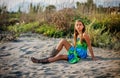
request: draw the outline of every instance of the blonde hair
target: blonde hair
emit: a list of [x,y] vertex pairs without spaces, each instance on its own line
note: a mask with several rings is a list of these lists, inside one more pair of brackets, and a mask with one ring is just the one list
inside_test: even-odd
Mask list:
[[[74,28],[74,47],[76,47],[77,38],[79,34],[75,28],[75,25]],[[83,34],[85,31],[85,27],[84,23],[80,20],[79,19],[74,22],[76,23],[77,22],[81,22],[82,23],[84,27],[82,31]]]

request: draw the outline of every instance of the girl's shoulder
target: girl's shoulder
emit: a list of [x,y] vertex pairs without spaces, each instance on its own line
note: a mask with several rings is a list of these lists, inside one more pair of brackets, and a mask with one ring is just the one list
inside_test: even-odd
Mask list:
[[84,38],[86,42],[90,41],[90,38],[89,34],[85,33],[83,33],[83,38]]
[[89,33],[88,35],[85,31],[83,34],[83,36],[84,38],[89,37]]

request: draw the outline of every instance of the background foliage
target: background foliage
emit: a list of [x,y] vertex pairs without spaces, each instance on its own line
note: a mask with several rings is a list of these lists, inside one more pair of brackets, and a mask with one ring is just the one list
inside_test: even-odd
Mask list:
[[[29,12],[27,13],[21,11],[21,8],[19,8],[18,12],[9,12],[7,11],[7,7],[3,5],[3,6],[0,7],[0,32],[2,32],[6,31],[14,33],[14,34],[11,35],[16,35],[16,37],[20,35],[22,33],[30,32],[42,34],[46,36],[59,38],[60,37],[66,37],[71,38],[73,37],[74,27],[74,23],[76,19],[81,19],[84,23],[86,26],[86,32],[89,33],[91,40],[93,46],[99,47],[103,47],[116,50],[120,50],[120,10],[120,6],[116,7],[108,7],[106,8],[102,6],[97,7],[96,4],[93,3],[93,0],[89,0],[85,3],[76,2],[78,3],[76,3],[77,7],[78,8],[72,7],[74,8],[64,8],[58,11],[54,5],[49,5],[45,7],[43,7],[39,4],[36,6],[30,4]],[[0,37],[1,41],[3,37]]]

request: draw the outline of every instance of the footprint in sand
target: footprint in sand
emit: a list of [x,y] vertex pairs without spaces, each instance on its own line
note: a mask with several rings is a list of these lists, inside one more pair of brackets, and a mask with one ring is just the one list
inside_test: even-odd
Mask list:
[[27,51],[26,54],[31,54],[36,51]]
[[20,48],[21,51],[26,52],[27,49],[30,49],[28,48]]
[[6,48],[6,46],[2,46],[0,49],[1,50],[7,49]]
[[78,71],[73,71],[72,74],[77,74],[81,72]]
[[14,76],[10,75],[2,75],[1,73],[0,78],[19,78],[17,77],[13,75]]
[[4,57],[9,56],[12,54],[5,52],[1,52],[0,55],[0,57]]
[[8,73],[11,74],[12,76],[12,74],[17,76],[18,77],[22,76],[22,72],[20,71],[15,71]]
[[17,47],[11,47],[13,48],[9,48],[8,50],[12,50],[16,48]]

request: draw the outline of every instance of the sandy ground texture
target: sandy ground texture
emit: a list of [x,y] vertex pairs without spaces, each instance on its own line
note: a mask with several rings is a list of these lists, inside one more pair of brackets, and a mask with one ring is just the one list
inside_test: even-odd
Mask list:
[[[35,34],[29,35],[31,34],[22,34],[18,39],[11,42],[3,43],[0,44],[0,78],[120,78],[120,51],[116,51],[106,50],[98,48],[93,47],[93,48],[95,56],[96,57],[100,59],[96,61],[92,61],[91,57],[90,56],[86,59],[83,59],[79,61],[79,62],[75,64],[71,64],[66,61],[63,61],[63,60],[52,63],[46,64],[36,64],[31,62],[30,57],[34,56],[34,57],[38,58],[42,58],[47,57],[50,55],[50,51],[55,47],[60,40],[60,37],[59,39],[43,37],[43,36]],[[60,53],[67,54],[67,52],[64,48]],[[88,53],[89,55],[89,52]]]

